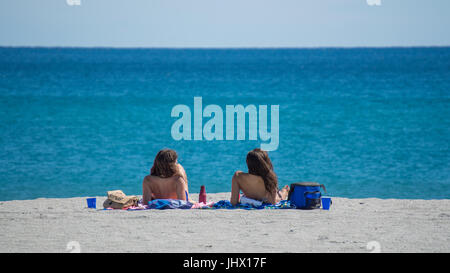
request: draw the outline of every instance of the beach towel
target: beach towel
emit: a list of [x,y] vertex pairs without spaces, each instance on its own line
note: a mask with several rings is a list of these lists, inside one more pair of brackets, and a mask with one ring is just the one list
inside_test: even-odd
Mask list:
[[215,203],[212,208],[215,209],[244,209],[248,210],[261,209],[292,209],[296,207],[292,205],[291,205],[289,201],[287,200],[283,200],[274,205],[267,203],[263,203],[262,205],[258,206],[246,203],[238,203],[237,205],[233,206],[230,201],[226,200],[222,200]]
[[190,208],[193,209],[205,209],[212,208],[215,203],[213,202],[209,202],[205,203],[201,202],[199,203],[194,203],[192,207]]
[[162,210],[167,209],[191,209],[193,205],[192,203],[183,200],[171,199],[157,199],[150,201],[148,205],[148,209],[158,209]]
[[[103,205],[105,210],[131,210],[129,211],[152,209],[182,209],[199,208],[205,206],[212,206],[212,204],[206,204],[202,203],[198,204],[194,204],[187,202],[183,200],[171,199],[156,199],[148,203],[150,204],[143,204],[141,198],[140,200],[135,196],[127,197],[123,192],[119,190],[109,191],[107,193],[108,197],[105,201]],[[190,200],[189,199],[187,191],[185,191],[186,200]]]
[[[152,201],[149,202],[154,202],[153,205],[151,206],[142,204],[141,200],[138,205],[129,207],[121,210],[135,211],[138,210],[159,209],[189,209],[188,205],[189,204],[184,205],[176,204],[178,202],[172,202],[160,201],[163,200],[169,200],[167,199],[160,199],[156,202]],[[201,203],[194,203],[186,202],[192,205],[190,209],[211,209],[214,204],[214,202]],[[105,208],[105,210],[115,210],[112,208]],[[180,201],[184,202],[186,201],[178,200],[174,200],[176,201]]]
[[[255,205],[256,203],[239,203],[234,207],[229,200],[222,200],[215,203],[214,202],[202,203],[193,203],[182,200],[172,199],[156,199],[151,201],[150,201],[148,205],[141,204],[142,199],[136,206],[132,206],[124,209],[131,211],[139,210],[156,209],[160,210],[171,209],[243,209],[247,210],[264,209],[292,209],[297,208],[292,204],[287,200],[283,200],[274,205],[267,203],[263,203],[260,205]],[[110,210],[114,208],[104,208]]]

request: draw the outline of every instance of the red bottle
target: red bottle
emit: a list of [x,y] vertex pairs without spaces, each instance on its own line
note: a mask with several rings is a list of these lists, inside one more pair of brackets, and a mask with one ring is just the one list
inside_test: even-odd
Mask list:
[[199,203],[206,203],[206,194],[205,187],[206,186],[202,185],[200,190],[199,199]]

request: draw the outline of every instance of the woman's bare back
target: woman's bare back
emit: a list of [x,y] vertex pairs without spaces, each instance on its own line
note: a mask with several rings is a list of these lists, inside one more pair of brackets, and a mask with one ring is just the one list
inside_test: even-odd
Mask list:
[[149,175],[144,178],[143,185],[143,200],[144,204],[146,204],[153,199],[173,199],[186,200],[187,185],[184,179],[180,176],[174,176],[167,178],[163,178],[156,176]]
[[264,184],[264,180],[259,176],[246,173],[241,171],[237,171],[234,175],[232,179],[232,189],[230,201],[235,206],[239,201],[239,195],[241,190],[245,196],[249,198],[275,204],[280,201],[286,199],[289,191],[289,187],[285,186],[279,193],[272,194],[267,192]]

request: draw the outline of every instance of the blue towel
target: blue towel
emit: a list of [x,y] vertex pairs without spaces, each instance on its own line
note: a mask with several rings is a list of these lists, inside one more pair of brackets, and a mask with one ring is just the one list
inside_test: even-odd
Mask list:
[[156,200],[149,201],[148,208],[149,209],[162,209],[160,210],[169,209],[191,209],[191,208],[193,204],[189,202],[183,200],[171,199],[154,199]]
[[248,204],[242,204],[238,203],[235,207],[227,200],[222,200],[217,202],[213,205],[213,209],[244,209],[248,210],[255,209],[291,209],[295,208],[295,205],[291,205],[289,200],[283,200],[274,205],[267,203],[263,203],[263,204],[259,206],[255,206]]

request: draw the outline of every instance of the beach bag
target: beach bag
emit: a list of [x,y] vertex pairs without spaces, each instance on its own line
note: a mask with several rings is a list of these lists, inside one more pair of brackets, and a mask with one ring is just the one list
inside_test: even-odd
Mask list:
[[290,185],[290,190],[288,195],[288,199],[290,203],[294,205],[299,209],[315,209],[320,208],[321,204],[321,193],[320,188],[323,188],[326,193],[325,185],[314,182],[301,182],[299,183],[294,183]]
[[137,206],[139,199],[137,196],[127,196],[120,190],[116,190],[112,191],[108,191],[107,194],[108,198],[105,200],[103,204],[104,208],[123,209],[133,206]]

